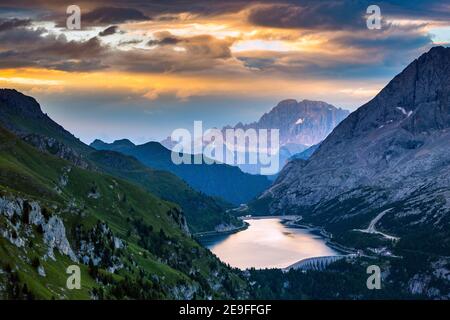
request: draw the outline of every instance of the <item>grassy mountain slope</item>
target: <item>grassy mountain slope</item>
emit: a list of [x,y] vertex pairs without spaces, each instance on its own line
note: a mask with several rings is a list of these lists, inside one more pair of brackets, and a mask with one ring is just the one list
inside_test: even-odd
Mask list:
[[[176,205],[159,199],[135,185],[115,177],[75,167],[68,162],[38,151],[22,141],[6,130],[0,128],[0,259],[0,297],[7,298],[124,298],[237,297],[244,294],[244,282],[186,234],[184,218]],[[67,276],[66,267],[72,264],[80,265],[82,290],[68,290],[65,286]]]
[[109,173],[134,182],[161,198],[178,204],[181,206],[188,222],[190,229],[192,233],[214,230],[217,225],[239,226],[241,222],[225,212],[230,205],[219,199],[215,199],[194,190],[185,182],[170,172],[152,169],[143,165],[133,157],[125,155],[112,151],[97,151],[90,154],[89,158],[103,170]]
[[172,174],[146,167],[131,157],[124,156],[116,152],[112,153],[102,153],[86,145],[42,112],[40,106],[36,100],[15,90],[0,89],[0,124],[24,138],[24,140],[41,150],[70,161],[78,166],[85,168],[91,168],[121,177],[123,179],[139,185],[158,196],[162,198],[179,204],[185,213],[189,226],[193,232],[212,231],[218,226],[226,226],[231,227],[239,225],[238,221],[225,212],[230,205],[219,199],[210,197],[194,190],[178,177]]

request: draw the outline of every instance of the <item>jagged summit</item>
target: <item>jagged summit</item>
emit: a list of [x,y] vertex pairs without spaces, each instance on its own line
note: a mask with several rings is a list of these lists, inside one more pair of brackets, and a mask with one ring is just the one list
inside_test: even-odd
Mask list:
[[416,134],[426,131],[443,129],[450,126],[450,115],[448,103],[448,98],[450,83],[450,48],[435,47],[412,62],[370,101],[351,114],[333,133],[327,140],[327,144],[335,139],[350,138],[365,134],[370,131],[382,128],[399,126],[411,133]]
[[247,129],[251,128],[256,129],[268,129],[272,128],[280,130],[280,145],[294,144],[308,146],[316,144],[322,141],[334,128],[338,124],[350,113],[346,110],[342,109],[322,101],[304,100],[298,102],[294,99],[288,99],[280,101],[271,111],[266,113],[256,122],[248,124],[238,123],[234,128],[240,128]]
[[20,92],[14,89],[0,89],[0,114],[12,114],[24,117],[30,118],[43,117],[44,115],[38,102],[34,98],[27,96]]

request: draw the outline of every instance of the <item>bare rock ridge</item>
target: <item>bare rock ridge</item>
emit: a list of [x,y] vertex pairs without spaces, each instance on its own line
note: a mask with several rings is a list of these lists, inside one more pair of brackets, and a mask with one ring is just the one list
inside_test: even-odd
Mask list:
[[266,129],[275,128],[280,130],[280,145],[298,144],[308,146],[316,144],[320,142],[344,119],[348,116],[349,111],[342,109],[321,101],[302,100],[298,102],[292,99],[288,99],[280,102],[270,112],[266,113],[256,122],[248,124],[238,123],[234,128],[250,129],[248,128],[259,129]]

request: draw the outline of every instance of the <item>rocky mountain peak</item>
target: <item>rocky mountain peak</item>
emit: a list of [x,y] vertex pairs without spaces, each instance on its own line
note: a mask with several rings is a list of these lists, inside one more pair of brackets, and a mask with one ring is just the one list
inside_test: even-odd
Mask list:
[[[42,145],[42,137],[46,137],[54,139],[68,148],[73,150],[76,154],[87,154],[92,150],[57,123],[51,119],[48,115],[43,113],[39,103],[32,97],[26,95],[13,89],[0,89],[0,125],[22,138],[28,137],[30,140]],[[36,135],[31,139],[30,134]],[[57,145],[52,142],[49,143],[52,145]]]
[[0,89],[0,114],[10,114],[19,116],[27,118],[39,118],[43,117],[43,114],[39,104],[34,98],[25,95],[13,89]]
[[99,145],[104,144],[106,143],[102,140],[100,139],[96,139],[89,145],[93,146],[94,145]]
[[335,128],[306,163],[299,165],[294,163],[284,169],[271,191],[278,199],[277,208],[300,205],[314,205],[322,201],[327,201],[347,192],[368,188],[384,191],[384,202],[406,198],[420,188],[431,185],[435,188],[448,186],[450,155],[448,145],[450,122],[450,48],[437,47],[432,49],[411,63],[400,73],[389,82],[385,88],[370,101],[351,114]]
[[402,72],[392,79],[384,89],[370,101],[349,116],[347,120],[333,132],[333,136],[341,139],[355,137],[366,134],[371,131],[381,129],[385,127],[401,127],[413,134],[417,134],[434,130],[439,130],[450,126],[449,94],[450,88],[450,48],[435,47],[408,65]]
[[295,144],[304,145],[308,146],[316,144],[323,140],[334,128],[338,124],[350,113],[346,110],[341,109],[322,101],[303,100],[299,102],[293,99],[287,99],[280,102],[269,112],[264,114],[257,122],[242,126],[245,128],[266,129],[274,128],[280,130],[280,145]]
[[136,145],[129,140],[127,139],[118,139],[120,140],[116,140],[112,143],[115,145],[125,146],[132,147]]

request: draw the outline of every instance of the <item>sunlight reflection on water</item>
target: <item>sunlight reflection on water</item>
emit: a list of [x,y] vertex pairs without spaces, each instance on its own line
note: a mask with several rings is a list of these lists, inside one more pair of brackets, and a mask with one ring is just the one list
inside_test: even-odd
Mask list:
[[234,267],[242,269],[253,267],[258,269],[265,268],[284,268],[298,261],[306,258],[324,256],[337,255],[336,251],[326,245],[325,240],[306,229],[294,228],[286,226],[281,223],[281,219],[275,218],[270,218],[266,219],[250,219],[245,221],[250,224],[246,230],[226,236],[218,236],[203,241],[204,245],[207,247],[223,261]]

